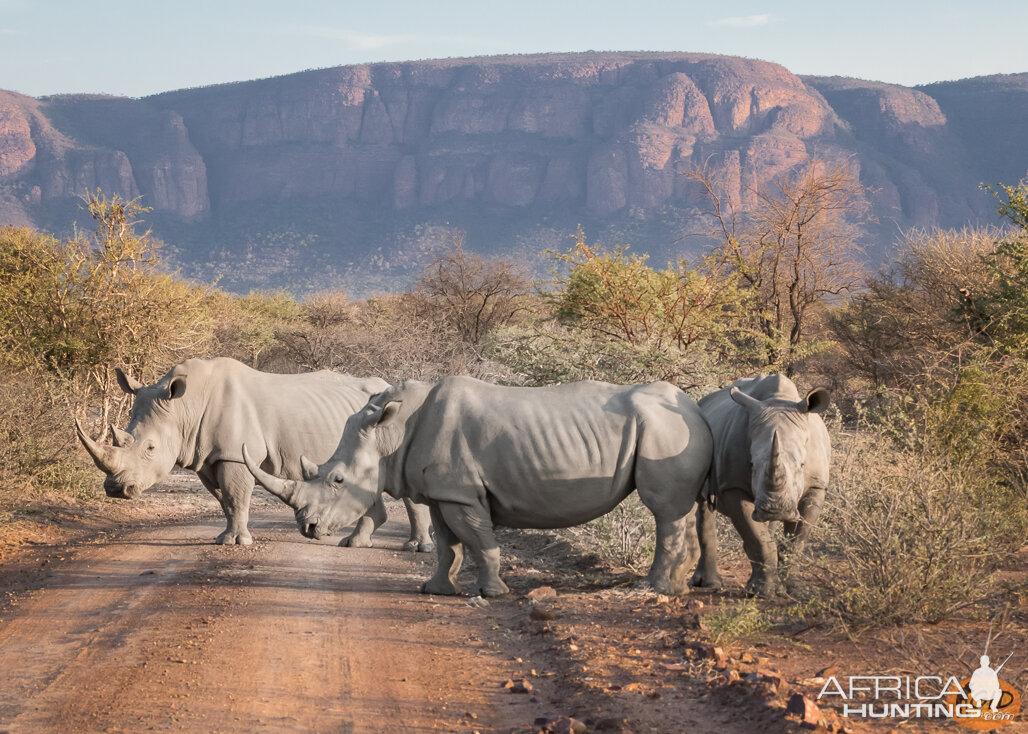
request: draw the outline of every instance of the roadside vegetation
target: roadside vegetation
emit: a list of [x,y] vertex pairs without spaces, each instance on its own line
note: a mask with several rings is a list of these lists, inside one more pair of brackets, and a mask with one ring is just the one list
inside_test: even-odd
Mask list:
[[[849,167],[816,162],[797,173],[744,193],[700,169],[690,175],[708,205],[707,226],[718,244],[701,257],[653,264],[626,245],[603,247],[578,230],[552,259],[552,277],[537,283],[516,262],[471,254],[458,238],[429,261],[412,290],[353,302],[337,290],[299,301],[284,291],[235,296],[212,286],[187,282],[162,268],[159,242],[141,226],[145,208],[98,193],[84,199],[95,228],[64,240],[26,229],[0,228],[0,513],[7,518],[40,501],[100,501],[99,477],[75,442],[71,417],[81,418],[97,439],[126,420],[126,402],[113,377],[115,365],[150,383],[185,357],[231,356],[261,370],[284,372],[330,369],[393,380],[463,374],[505,384],[542,385],[586,378],[628,383],[667,379],[697,398],[742,376],[783,371],[805,389],[820,385],[832,389],[833,478],[822,520],[791,583],[791,615],[856,632],[875,625],[939,621],[1001,603],[997,574],[1026,537],[1028,511],[1028,183],[993,189],[1006,228],[905,232],[881,268],[864,270],[858,231],[866,214],[863,191]],[[572,542],[612,564],[639,569],[653,552],[652,522],[634,498],[606,517],[565,534]],[[725,609],[716,620],[719,640],[768,628],[767,618],[752,602]]]

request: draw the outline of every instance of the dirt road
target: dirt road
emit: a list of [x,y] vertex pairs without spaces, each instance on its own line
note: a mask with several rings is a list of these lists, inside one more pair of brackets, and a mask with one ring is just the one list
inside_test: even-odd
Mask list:
[[[513,592],[484,606],[471,606],[466,598],[430,597],[416,592],[435,559],[400,551],[408,529],[402,505],[394,503],[373,549],[338,548],[336,538],[313,542],[298,534],[290,510],[258,490],[249,525],[257,542],[251,547],[218,547],[211,542],[224,525],[218,506],[191,475],[179,474],[172,483],[150,490],[142,502],[94,501],[86,507],[59,512],[22,537],[36,536],[35,545],[8,545],[0,564],[0,733],[47,732],[509,732],[568,731],[568,716],[594,731],[776,733],[805,731],[784,715],[791,692],[824,663],[823,655],[797,661],[796,648],[741,647],[727,663],[696,652],[707,636],[694,622],[721,602],[713,596],[666,597],[632,591],[636,574],[612,570],[551,532],[500,531],[505,577]],[[790,683],[769,694],[763,682],[769,665],[791,668]],[[461,581],[471,583],[473,571],[466,568]]]
[[0,618],[0,729],[12,732],[173,730],[214,732],[295,731],[370,732],[489,731],[532,720],[525,705],[503,698],[502,680],[514,673],[515,661],[484,644],[477,631],[489,622],[464,600],[422,596],[415,591],[431,559],[399,551],[407,531],[406,523],[395,519],[382,528],[376,549],[346,549],[306,540],[296,532],[290,510],[261,502],[250,525],[258,542],[252,547],[217,547],[210,542],[221,528],[221,518],[209,516],[127,532],[45,562],[39,588],[19,592]]

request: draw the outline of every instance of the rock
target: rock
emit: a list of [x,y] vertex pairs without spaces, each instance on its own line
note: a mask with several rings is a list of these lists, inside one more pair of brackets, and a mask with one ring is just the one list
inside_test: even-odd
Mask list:
[[473,596],[468,599],[466,603],[470,606],[477,608],[484,608],[489,606],[489,602],[481,596]]
[[549,715],[547,716],[537,717],[534,722],[534,726],[539,728],[549,734],[584,734],[588,728],[585,723],[571,717],[556,715]]
[[699,658],[712,661],[715,667],[721,668],[727,666],[727,656],[722,647],[707,643],[693,643],[691,647]]
[[768,684],[773,687],[775,691],[779,690],[786,684],[783,676],[775,671],[759,669],[756,673],[759,676],[759,680]]
[[752,654],[748,652],[744,652],[740,657],[740,662],[748,664],[752,664],[756,662],[756,660]]
[[795,693],[790,698],[787,705],[787,714],[792,714],[797,716],[800,720],[801,726],[808,729],[816,729],[819,723],[821,716],[820,710],[812,700],[800,693]]
[[557,596],[557,592],[550,586],[542,586],[531,590],[526,594],[526,598],[533,602],[537,602],[541,600],[554,598]]
[[548,621],[555,620],[558,615],[556,610],[550,605],[535,605],[530,612],[530,619],[538,621]]
[[596,723],[595,728],[598,731],[620,731],[624,729],[628,719],[611,717],[607,717],[602,719],[601,719]]
[[698,614],[686,614],[681,617],[680,620],[683,627],[690,629],[701,631],[709,631],[709,626],[702,616]]
[[513,693],[526,694],[531,692],[534,688],[530,681],[524,677],[516,681],[512,679],[508,679],[504,684],[503,687]]
[[839,671],[838,666],[834,665],[829,665],[828,667],[824,668],[817,673],[816,677],[824,679],[827,679],[838,675]]

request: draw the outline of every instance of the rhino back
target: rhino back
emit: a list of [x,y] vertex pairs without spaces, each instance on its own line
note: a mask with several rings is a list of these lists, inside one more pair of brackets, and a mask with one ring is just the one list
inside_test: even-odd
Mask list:
[[458,502],[476,500],[485,491],[496,523],[524,527],[560,527],[584,522],[610,510],[635,488],[633,474],[642,422],[665,423],[664,430],[678,432],[686,444],[692,431],[707,436],[702,417],[690,400],[692,415],[683,417],[677,387],[659,384],[625,387],[590,381],[542,388],[518,388],[492,385],[468,378],[444,378],[429,391],[419,409],[407,423],[401,482],[408,497]]
[[301,454],[319,463],[330,457],[337,444],[347,418],[367,402],[369,393],[353,385],[365,382],[348,376],[314,373],[284,375],[258,372],[232,360],[211,360],[212,364],[200,385],[194,384],[199,374],[192,374],[186,396],[191,398],[191,405],[182,406],[191,414],[185,425],[186,459],[182,465],[194,469],[220,461],[242,462],[241,447],[245,442],[253,452],[269,459],[271,473],[300,478],[299,458]]

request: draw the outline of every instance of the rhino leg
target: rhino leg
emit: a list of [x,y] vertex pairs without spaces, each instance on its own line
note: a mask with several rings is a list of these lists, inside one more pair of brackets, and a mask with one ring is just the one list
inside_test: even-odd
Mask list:
[[698,503],[696,524],[699,537],[700,554],[696,570],[690,582],[692,586],[705,588],[718,589],[723,588],[723,581],[717,569],[718,561],[718,544],[716,524],[716,511],[708,506],[706,501],[701,499]]
[[779,588],[778,562],[777,547],[771,535],[768,523],[757,522],[751,519],[755,503],[743,490],[724,490],[718,500],[723,511],[730,519],[743,541],[744,550],[751,564],[751,575],[745,587],[747,595],[768,598],[776,595]]
[[432,536],[432,523],[430,511],[426,505],[415,503],[408,498],[403,498],[404,503],[410,524],[410,537],[403,547],[404,551],[417,552],[432,552],[436,550],[436,546]]
[[500,577],[500,551],[494,535],[491,517],[487,507],[481,504],[469,505],[451,502],[438,502],[439,512],[443,521],[462,543],[477,565],[479,574],[475,586],[468,594],[487,597],[498,596],[508,593],[509,589]]
[[436,569],[432,578],[421,586],[422,593],[445,595],[456,595],[461,593],[461,589],[456,580],[458,572],[463,560],[463,548],[457,537],[445,522],[437,506],[433,504],[429,507],[432,522],[435,528],[438,543],[437,548],[438,560]]
[[788,590],[792,591],[793,581],[790,577],[790,572],[796,559],[802,555],[811,530],[818,522],[823,506],[825,495],[825,488],[812,488],[805,493],[799,503],[799,511],[802,518],[801,522],[789,522],[783,523],[785,534],[785,542],[780,545],[779,552],[782,579]]
[[680,594],[688,592],[688,571],[700,552],[696,528],[696,502],[691,498],[682,499],[685,495],[668,498],[639,488],[639,496],[643,503],[653,512],[656,522],[656,545],[653,563],[644,582],[637,584],[637,588],[650,588],[660,594]]
[[220,491],[220,495],[211,490],[221,504],[227,520],[227,528],[216,539],[216,544],[229,544],[250,545],[253,541],[248,529],[249,505],[254,485],[253,477],[243,464],[231,462],[218,462],[215,467],[214,474],[217,487]]
[[383,500],[380,495],[372,506],[357,522],[355,529],[348,537],[341,541],[340,545],[358,548],[369,548],[373,546],[372,535],[387,519],[387,512]]

